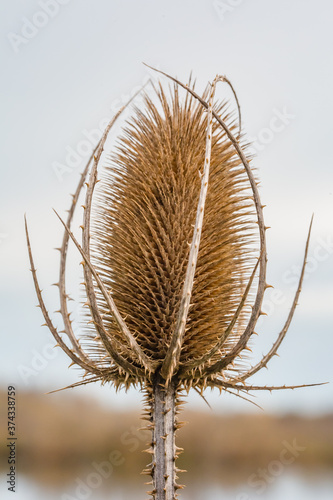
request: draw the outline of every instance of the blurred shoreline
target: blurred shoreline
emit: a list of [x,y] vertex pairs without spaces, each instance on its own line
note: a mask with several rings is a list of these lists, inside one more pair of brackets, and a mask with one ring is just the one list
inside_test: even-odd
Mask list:
[[[44,485],[70,484],[74,477],[84,477],[103,463],[109,462],[113,470],[113,480],[127,478],[137,481],[143,468],[150,460],[150,455],[141,452],[149,447],[150,433],[139,429],[146,425],[140,418],[140,411],[120,412],[105,409],[97,401],[75,396],[72,392],[50,395],[22,392],[17,400],[18,454],[18,472]],[[179,419],[189,422],[178,432],[177,445],[186,449],[177,462],[178,468],[190,471],[183,476],[185,482],[192,478],[199,478],[204,482],[217,482],[224,485],[235,485],[247,481],[250,475],[288,457],[288,470],[297,470],[297,473],[316,476],[320,474],[333,472],[333,414],[312,418],[296,415],[276,416],[263,413],[244,415],[223,415],[212,412],[186,410],[186,406]],[[1,473],[6,473],[8,451],[5,430],[7,426],[5,405],[1,405],[0,425],[2,430],[0,441]],[[1,401],[5,401],[6,393],[0,392]]]

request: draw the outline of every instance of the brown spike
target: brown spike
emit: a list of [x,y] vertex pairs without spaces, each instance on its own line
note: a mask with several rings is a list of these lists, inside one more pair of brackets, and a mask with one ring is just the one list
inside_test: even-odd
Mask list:
[[153,470],[151,469],[146,469],[142,471],[141,474],[142,475],[147,475],[151,476],[153,472]]
[[152,448],[150,448],[142,451],[145,453],[146,453],[154,455],[154,449]]

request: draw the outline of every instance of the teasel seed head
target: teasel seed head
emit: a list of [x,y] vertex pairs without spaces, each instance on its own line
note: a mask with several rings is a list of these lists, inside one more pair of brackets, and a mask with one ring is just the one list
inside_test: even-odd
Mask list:
[[[60,310],[68,343],[54,326],[45,306],[34,265],[27,225],[26,231],[30,263],[38,299],[45,321],[59,345],[72,360],[84,370],[84,380],[72,386],[98,381],[113,383],[116,388],[139,384],[149,391],[157,375],[165,388],[173,380],[178,390],[194,388],[201,393],[207,387],[218,387],[241,397],[240,392],[273,388],[245,385],[245,380],[265,366],[275,354],[287,332],[299,298],[305,270],[312,220],[310,226],[299,283],[287,320],[271,349],[260,362],[250,368],[246,366],[248,345],[262,311],[263,294],[269,286],[266,282],[266,231],[257,180],[252,170],[245,137],[241,134],[239,104],[234,89],[226,77],[217,76],[201,96],[196,93],[190,81],[188,86],[160,71],[175,83],[167,92],[161,83],[154,88],[154,96],[144,95],[144,104],[133,113],[107,160],[98,185],[98,169],[105,142],[112,127],[126,106],[112,118],[82,174],[65,222],[60,219],[65,229],[60,255],[60,271],[59,278]],[[75,337],[68,309],[69,296],[66,291],[66,270],[68,243],[72,240],[83,258],[84,285],[86,289],[85,305],[89,307],[85,323],[85,334],[80,340]],[[215,89],[218,82],[227,82],[236,97],[239,120],[228,110],[228,103],[215,103]],[[78,242],[71,230],[74,212],[84,185],[87,192],[83,204],[82,245]],[[180,97],[179,88],[185,89],[185,98]]]

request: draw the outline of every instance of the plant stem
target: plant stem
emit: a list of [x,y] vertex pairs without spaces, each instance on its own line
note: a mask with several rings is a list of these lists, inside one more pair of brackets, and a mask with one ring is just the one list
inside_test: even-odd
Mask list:
[[154,500],[174,500],[177,486],[176,483],[176,472],[175,461],[176,457],[175,438],[176,423],[175,421],[176,409],[176,380],[171,380],[166,386],[164,379],[157,373],[153,383],[153,389],[151,403],[152,437],[152,448],[153,452],[152,469],[153,489],[151,493]]

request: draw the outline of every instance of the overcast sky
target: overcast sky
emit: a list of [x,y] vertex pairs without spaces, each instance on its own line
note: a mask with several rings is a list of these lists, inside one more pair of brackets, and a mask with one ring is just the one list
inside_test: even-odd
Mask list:
[[[16,384],[19,390],[35,389],[45,392],[78,380],[78,371],[67,368],[68,362],[63,352],[49,351],[53,341],[37,309],[24,238],[23,213],[27,213],[39,276],[50,312],[57,309],[56,289],[50,286],[57,278],[59,257],[53,249],[61,242],[61,228],[51,208],[56,208],[63,214],[69,203],[87,154],[87,140],[94,142],[96,129],[152,75],[142,63],[146,62],[186,81],[192,70],[199,90],[218,73],[227,75],[239,94],[245,130],[254,143],[262,199],[265,204],[269,256],[268,277],[278,294],[267,293],[265,304],[269,316],[258,326],[253,359],[269,348],[287,316],[303,254],[308,225],[313,211],[315,215],[309,258],[309,268],[294,321],[277,358],[271,361],[268,371],[253,378],[256,383],[285,384],[332,381],[333,323],[333,217],[333,172],[330,148],[332,139],[333,38],[332,27],[333,6],[331,1],[285,0],[180,0],[158,1],[16,0],[5,4],[1,18],[1,63],[2,129],[0,249],[1,261],[1,386]],[[268,411],[325,412],[333,410],[333,383],[322,387],[270,394],[257,393],[256,401]],[[139,404],[141,395],[134,391],[120,395],[109,389],[92,386],[76,390],[82,395],[95,396],[117,408]],[[208,393],[208,399],[216,410],[250,411],[249,405],[237,399]],[[70,255],[70,285],[76,295],[79,257],[73,250]],[[221,85],[216,93],[219,99],[232,97],[227,89]],[[192,404],[204,408],[203,402],[193,395]]]

